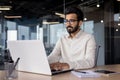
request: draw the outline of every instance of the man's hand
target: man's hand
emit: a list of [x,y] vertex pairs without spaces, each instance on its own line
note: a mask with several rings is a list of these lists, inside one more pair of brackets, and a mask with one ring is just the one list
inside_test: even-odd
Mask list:
[[67,63],[63,63],[58,62],[50,64],[50,66],[51,70],[62,70],[69,69],[69,65]]

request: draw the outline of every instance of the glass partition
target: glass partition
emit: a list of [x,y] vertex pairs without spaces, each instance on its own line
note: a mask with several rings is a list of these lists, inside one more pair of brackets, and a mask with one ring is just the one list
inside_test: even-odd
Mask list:
[[[67,34],[65,26],[63,20],[64,22],[64,18],[59,16],[55,14],[49,14],[39,18],[25,18],[11,19],[5,19],[5,21],[4,26],[5,24],[8,29],[7,32],[7,40],[42,40],[44,43],[47,54],[48,56],[53,49],[57,41],[63,34]],[[96,4],[86,4],[88,3],[80,4],[75,5],[78,6],[83,10],[85,17],[84,22],[81,28],[85,31],[89,33],[94,35],[97,43],[97,45],[101,45],[100,55],[99,59],[103,58],[101,59],[103,60],[98,60],[100,65],[103,65],[104,63],[104,21],[103,1],[101,7],[101,8],[96,7]],[[65,6],[65,2],[64,5],[63,9],[68,6]],[[87,1],[90,2],[92,1]],[[63,11],[64,13],[64,10]],[[12,35],[13,34],[15,35]]]
[[[64,9],[69,6],[74,5],[78,6],[79,7],[83,10],[85,16],[83,25],[81,27],[84,31],[94,35],[97,45],[98,45],[102,46],[100,48],[98,62],[99,65],[109,64],[120,63],[119,48],[119,27],[118,23],[120,22],[119,16],[120,16],[119,6],[120,2],[119,2],[116,0],[105,1],[103,0],[99,0],[100,1],[99,6],[97,6],[97,2],[98,0],[84,0],[87,2],[82,2],[78,4],[66,4],[64,3],[60,6],[62,6],[62,10],[61,11],[63,15],[64,13]],[[63,34],[67,34],[65,26],[63,20],[64,22],[64,18],[59,16],[55,14],[55,11],[52,12],[54,13],[43,15],[41,18],[41,13],[40,15],[36,10],[32,12],[34,12],[36,11],[40,16],[36,17],[38,18],[35,17],[37,15],[32,15],[33,17],[31,18],[26,18],[26,16],[22,17],[23,18],[10,19],[4,18],[4,24],[3,21],[3,17],[0,18],[1,22],[0,20],[0,49],[1,48],[3,44],[5,47],[5,43],[6,39],[9,40],[42,40],[44,43],[47,54],[48,56],[53,49],[57,41]],[[3,32],[3,30],[3,23],[4,25],[4,29],[7,30],[7,35],[5,30],[5,32]],[[56,8],[56,10],[58,9],[60,8]],[[2,34],[5,36],[1,36]],[[4,41],[3,39],[4,37]]]
[[0,70],[3,69],[4,69],[4,51],[6,47],[6,31],[7,29],[5,25],[4,24],[4,20],[3,15],[1,10],[0,13]]

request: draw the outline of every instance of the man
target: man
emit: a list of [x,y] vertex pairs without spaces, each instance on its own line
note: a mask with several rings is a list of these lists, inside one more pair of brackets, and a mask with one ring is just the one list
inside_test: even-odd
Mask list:
[[82,26],[83,20],[83,16],[84,16],[82,11],[79,8],[75,7],[70,7],[65,10],[65,23],[68,34],[69,33],[68,35],[64,35],[64,36],[60,38],[56,44],[56,45],[52,52],[48,57],[48,61],[49,59],[51,69],[58,70],[69,69],[67,68],[73,69],[77,69],[92,68],[95,64],[95,55],[96,45],[94,37],[90,34],[83,32],[80,28],[81,24]]

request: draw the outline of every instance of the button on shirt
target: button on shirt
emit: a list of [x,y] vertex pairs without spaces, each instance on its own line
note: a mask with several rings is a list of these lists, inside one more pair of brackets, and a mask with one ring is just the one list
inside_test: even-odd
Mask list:
[[65,35],[58,40],[58,42],[57,42],[55,47],[52,52],[48,57],[49,63],[59,62],[68,63],[70,67],[70,68],[74,69],[78,69],[91,68],[95,65],[95,55],[96,45],[95,40],[93,36],[93,35],[86,33],[81,30],[74,36],[76,37],[70,38],[69,39],[69,35]]

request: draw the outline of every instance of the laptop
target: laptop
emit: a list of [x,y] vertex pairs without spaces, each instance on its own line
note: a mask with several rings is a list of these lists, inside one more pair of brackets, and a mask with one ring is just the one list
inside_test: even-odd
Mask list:
[[56,71],[52,72],[52,70],[50,68],[49,64],[45,50],[43,42],[40,40],[19,40],[15,41],[7,41],[7,47],[10,51],[12,57],[15,62],[19,56],[20,58],[18,65],[18,70],[21,71],[35,73],[48,75],[52,75],[60,73],[68,72],[72,70],[71,69],[67,70],[60,71]]

